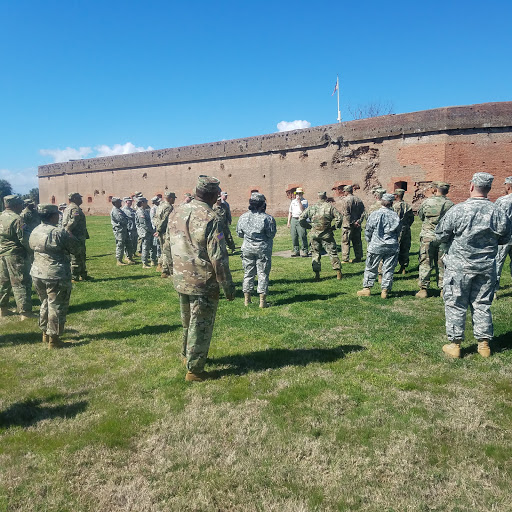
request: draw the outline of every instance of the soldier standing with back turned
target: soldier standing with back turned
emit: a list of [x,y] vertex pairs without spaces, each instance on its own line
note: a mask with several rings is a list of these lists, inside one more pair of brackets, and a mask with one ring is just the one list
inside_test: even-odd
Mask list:
[[351,263],[362,262],[363,254],[361,235],[361,227],[364,217],[365,209],[364,204],[361,199],[353,195],[353,188],[350,184],[344,187],[345,197],[341,205],[341,213],[343,217],[342,232],[342,262],[349,262],[350,244],[352,243],[354,254],[354,259],[350,261]]
[[118,266],[123,266],[127,264],[123,262],[123,256],[128,243],[128,218],[121,208],[122,200],[114,196],[111,201],[113,206],[111,213],[111,222],[116,244],[116,258]]
[[414,221],[414,213],[412,209],[412,206],[403,200],[405,189],[395,189],[395,201],[393,204],[393,210],[398,215],[401,222],[401,231],[399,237],[399,248],[398,263],[400,266],[399,273],[406,274],[406,269],[409,264],[409,256],[411,244],[411,226]]
[[[497,298],[496,293],[499,288],[501,276],[507,254],[510,255],[510,271],[512,276],[512,240],[508,243],[498,247],[498,252],[496,257],[497,271],[496,290],[494,296],[495,300]],[[512,176],[506,178],[504,183],[506,195],[500,197],[496,200],[495,205],[504,211],[508,218],[512,222]]]
[[168,218],[174,209],[174,205],[176,198],[176,193],[168,191],[164,193],[164,198],[160,203],[153,219],[157,235],[160,241],[161,249],[161,278],[168,278],[172,273],[172,258],[171,251],[168,239],[166,235],[168,224]]

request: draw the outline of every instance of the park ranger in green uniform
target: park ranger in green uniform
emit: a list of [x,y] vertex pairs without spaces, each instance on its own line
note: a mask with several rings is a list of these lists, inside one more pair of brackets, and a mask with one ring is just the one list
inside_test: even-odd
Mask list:
[[41,217],[41,224],[34,229],[29,240],[30,247],[34,252],[34,262],[31,269],[31,274],[36,291],[41,302],[39,321],[39,326],[42,331],[42,341],[47,344],[50,349],[61,347],[65,345],[60,341],[60,337],[63,332],[72,288],[69,255],[75,254],[81,250],[82,246],[81,242],[66,230],[58,227],[59,217],[59,211],[56,205],[46,204],[38,206],[38,210]]
[[30,265],[28,235],[20,216],[23,209],[23,200],[17,195],[4,196],[5,209],[0,215],[0,317],[9,315],[8,309],[9,297],[12,290],[16,303],[18,312],[23,320],[32,316]]

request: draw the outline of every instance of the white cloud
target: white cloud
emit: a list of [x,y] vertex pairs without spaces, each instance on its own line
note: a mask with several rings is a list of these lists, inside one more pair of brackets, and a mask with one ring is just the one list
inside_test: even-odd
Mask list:
[[0,179],[3,179],[9,182],[12,186],[13,192],[23,194],[27,193],[30,189],[38,187],[37,169],[33,168],[29,168],[18,172],[5,169],[0,169]]
[[311,127],[311,123],[305,120],[297,120],[290,122],[286,121],[282,121],[277,124],[277,128],[279,132],[289,131],[294,130],[307,128]]
[[81,147],[78,149],[68,147],[64,149],[40,149],[39,152],[42,155],[49,155],[54,159],[54,163],[60,162],[64,162],[68,161],[72,159],[80,159],[85,157],[89,155],[93,150],[89,147]]
[[154,150],[154,148],[150,146],[146,148],[142,147],[137,147],[130,142],[125,143],[124,145],[116,144],[111,147],[106,145],[99,145],[94,148],[97,152],[97,157],[128,154],[137,152],[141,152]]

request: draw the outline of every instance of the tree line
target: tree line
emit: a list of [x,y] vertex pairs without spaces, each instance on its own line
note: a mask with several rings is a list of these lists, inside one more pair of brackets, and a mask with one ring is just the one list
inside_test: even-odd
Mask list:
[[[4,203],[3,201],[4,197],[13,194],[13,190],[11,184],[6,180],[0,178],[0,211],[3,211],[4,207]],[[39,202],[39,188],[32,188],[27,194],[21,195],[22,199],[32,199],[37,205]]]

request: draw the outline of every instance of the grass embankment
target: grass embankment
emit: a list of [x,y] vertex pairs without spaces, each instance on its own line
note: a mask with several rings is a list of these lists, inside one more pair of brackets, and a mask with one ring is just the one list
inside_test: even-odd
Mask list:
[[[486,361],[476,353],[476,346],[468,328],[463,359],[454,361],[443,358],[444,318],[441,298],[415,299],[419,224],[415,222],[411,273],[396,278],[392,298],[383,302],[378,294],[368,299],[354,296],[362,283],[363,264],[344,264],[345,279],[339,283],[324,256],[321,283],[314,282],[309,259],[273,258],[270,299],[274,308],[243,307],[241,288],[242,271],[239,255],[229,257],[239,296],[233,304],[221,299],[208,365],[220,378],[200,384],[186,384],[180,357],[181,331],[178,299],[170,281],[138,266],[116,267],[109,218],[87,218],[92,237],[88,244],[88,268],[95,281],[74,285],[65,340],[72,343],[69,348],[51,352],[42,346],[36,321],[19,322],[15,316],[2,321],[0,339],[0,510],[40,511],[157,510],[184,511],[323,511],[338,510],[407,511],[508,511],[512,509],[510,486],[512,457],[511,304],[510,276],[505,275],[499,301],[493,305],[498,352]],[[274,251],[289,249],[290,242],[284,219],[280,220]]]

